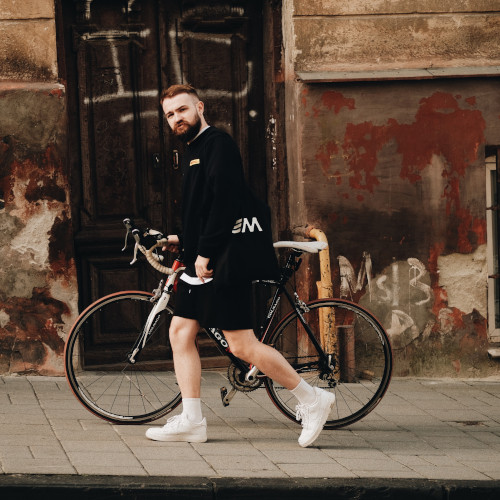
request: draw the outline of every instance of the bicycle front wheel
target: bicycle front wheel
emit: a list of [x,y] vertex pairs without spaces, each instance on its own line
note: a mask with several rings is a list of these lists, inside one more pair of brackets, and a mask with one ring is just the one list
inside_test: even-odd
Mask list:
[[143,423],[159,418],[168,413],[180,403],[181,397],[174,373],[172,355],[168,340],[168,331],[173,311],[169,306],[157,316],[152,333],[133,364],[129,362],[127,357],[140,334],[153,305],[150,301],[152,294],[140,291],[127,291],[109,295],[100,299],[87,308],[78,318],[70,332],[65,347],[65,373],[71,388],[77,398],[89,411],[106,420],[116,423]]
[[[333,392],[337,398],[325,425],[327,429],[339,428],[356,422],[373,410],[385,393],[389,384],[392,370],[392,354],[388,337],[379,322],[367,311],[358,305],[341,299],[322,299],[306,304],[302,316],[320,345],[330,345],[330,361],[325,363],[310,339],[298,314],[294,311],[285,316],[265,341],[277,349],[309,384]],[[280,411],[291,420],[295,420],[295,410],[296,400],[290,392],[267,377],[265,383],[269,396]],[[329,333],[325,331],[324,318],[330,318]],[[324,340],[329,334],[332,338]]]

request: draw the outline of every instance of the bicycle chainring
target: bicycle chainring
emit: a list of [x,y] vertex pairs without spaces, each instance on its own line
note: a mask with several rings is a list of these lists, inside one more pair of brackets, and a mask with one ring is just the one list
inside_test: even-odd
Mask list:
[[228,377],[229,381],[234,388],[241,392],[250,392],[255,390],[261,386],[262,382],[262,378],[258,377],[252,381],[247,381],[239,368],[233,363],[231,363],[228,368]]

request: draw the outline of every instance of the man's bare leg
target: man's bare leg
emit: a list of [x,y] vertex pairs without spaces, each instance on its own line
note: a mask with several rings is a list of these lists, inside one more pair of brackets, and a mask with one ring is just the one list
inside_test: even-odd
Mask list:
[[171,322],[169,335],[173,353],[175,373],[182,397],[183,405],[183,413],[170,419],[165,426],[150,428],[146,431],[146,436],[150,439],[157,441],[205,442],[207,440],[206,421],[202,416],[200,395],[201,383],[201,363],[195,340],[199,330],[199,325],[197,321],[174,316]]
[[178,382],[183,399],[188,398],[200,398],[201,380],[201,363],[198,351],[196,345],[196,337],[200,328],[198,321],[174,316],[171,321],[170,329],[169,333],[173,354],[175,374]]
[[253,330],[235,330],[233,331],[223,331],[232,353],[241,359],[258,367],[264,374],[285,387],[290,390],[295,389],[302,379],[280,353],[272,347],[262,343],[255,336]]
[[310,446],[319,435],[327,419],[335,400],[335,395],[322,389],[312,387],[296,373],[292,367],[278,351],[271,347],[260,342],[255,336],[252,330],[240,330],[236,331],[223,331],[233,353],[243,360],[256,366],[265,374],[274,381],[282,385],[291,391],[298,400],[297,411],[297,419],[302,421],[303,429],[298,442],[303,447]]

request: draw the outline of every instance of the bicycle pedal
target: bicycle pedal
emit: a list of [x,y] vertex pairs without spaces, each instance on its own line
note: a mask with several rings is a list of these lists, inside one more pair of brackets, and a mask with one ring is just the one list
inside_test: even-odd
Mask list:
[[229,393],[226,387],[221,387],[220,390],[222,403],[224,407],[230,406],[229,405],[231,400],[236,392],[237,391],[233,388]]
[[220,390],[221,397],[222,401],[222,403],[224,406],[228,406],[229,404],[229,403],[226,399],[228,391],[227,391],[226,387],[221,387]]

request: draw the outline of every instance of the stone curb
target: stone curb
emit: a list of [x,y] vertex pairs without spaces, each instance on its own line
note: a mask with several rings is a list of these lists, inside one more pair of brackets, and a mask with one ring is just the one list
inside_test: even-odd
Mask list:
[[497,500],[500,496],[500,481],[446,481],[414,479],[381,479],[377,478],[341,479],[258,479],[247,479],[192,477],[185,478],[173,477],[145,477],[50,475],[27,475],[13,474],[0,476],[0,498],[8,500],[23,500],[27,498],[49,498],[53,500],[113,499],[132,500],[156,499],[181,500],[195,499],[206,500],[275,500],[279,499],[294,500],[340,500],[344,499],[369,500],[375,499],[394,500]]

